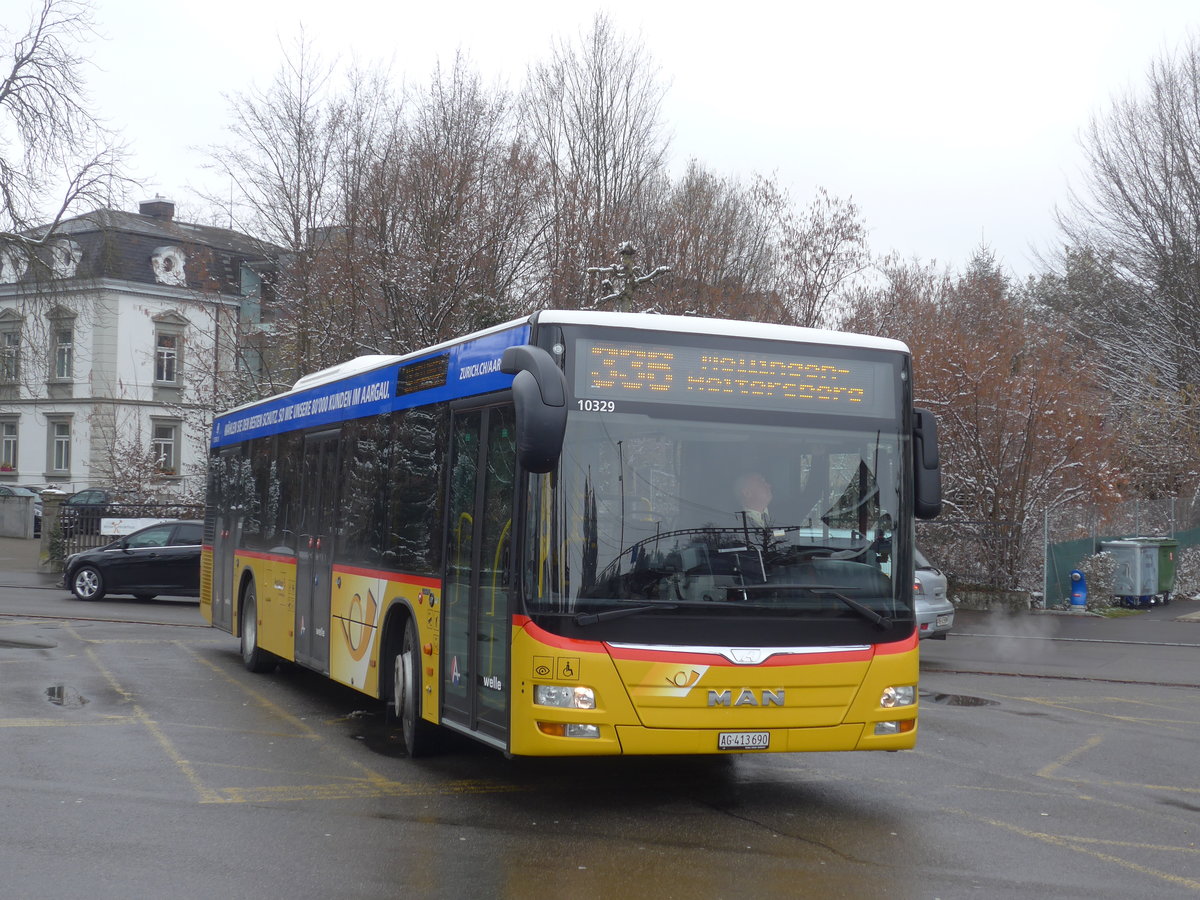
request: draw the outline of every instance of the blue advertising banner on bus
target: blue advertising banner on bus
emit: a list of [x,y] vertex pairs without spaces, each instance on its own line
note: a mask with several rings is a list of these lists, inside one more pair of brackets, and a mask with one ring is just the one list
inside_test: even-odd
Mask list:
[[214,449],[258,437],[321,426],[366,416],[503,390],[511,387],[513,376],[500,372],[501,357],[506,348],[526,343],[530,337],[528,324],[481,336],[434,352],[348,376],[301,391],[295,391],[218,416],[213,425],[211,444]]

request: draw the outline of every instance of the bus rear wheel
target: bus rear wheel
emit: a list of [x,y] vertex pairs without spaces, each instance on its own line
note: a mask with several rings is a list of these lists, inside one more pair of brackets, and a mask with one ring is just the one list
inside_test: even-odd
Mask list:
[[389,711],[394,719],[400,724],[407,753],[410,758],[427,756],[436,750],[437,727],[422,719],[420,714],[421,692],[421,653],[415,624],[411,620],[406,623],[399,652],[393,658],[393,683],[392,700]]
[[240,649],[245,668],[252,672],[259,673],[268,671],[274,667],[275,663],[273,656],[258,645],[257,628],[256,590],[253,581],[247,584],[242,604]]

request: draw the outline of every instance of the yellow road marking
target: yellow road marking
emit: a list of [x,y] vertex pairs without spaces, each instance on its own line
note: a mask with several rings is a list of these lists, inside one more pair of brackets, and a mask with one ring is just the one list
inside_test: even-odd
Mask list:
[[1080,756],[1098,746],[1104,741],[1100,735],[1093,735],[1085,744],[1071,751],[1043,768],[1036,773],[1038,777],[1051,778],[1059,769],[1072,762]]
[[[959,809],[948,809],[947,811],[1044,843],[1074,851],[1146,875],[1195,891],[1200,891],[1200,881],[1145,866],[1112,854],[1101,852],[1082,845],[1090,843],[1101,843],[1087,838],[1078,838],[1035,831]],[[1146,845],[1113,841],[1108,843],[1113,846],[1140,849]],[[1153,849],[1170,849],[1157,846]]]
[[[160,747],[198,794],[202,802],[225,802],[223,797],[210,789],[204,784],[189,762],[182,756],[158,725],[141,707],[100,660],[91,647],[84,646],[84,652],[113,689],[121,696],[131,703],[134,716],[142,726],[148,730]],[[66,630],[79,640],[79,636],[69,624]]]
[[[1053,709],[1135,725],[1155,725],[1174,731],[1180,731],[1175,726],[1193,727],[1200,723],[1195,716],[1195,708],[1181,702],[1177,707],[1159,702],[1118,697],[1077,697],[1066,696],[1049,698],[1042,697],[996,694],[995,696],[1008,700],[1028,703]],[[1118,704],[1129,706],[1144,706],[1154,710],[1163,709],[1192,718],[1164,718],[1160,716],[1138,715],[1124,715],[1102,709],[1094,709],[1089,705],[1110,706],[1114,707]]]
[[1074,843],[1107,845],[1164,852],[1182,853],[1192,855],[1200,855],[1200,847],[1192,846],[1173,846],[1158,844],[1138,843],[1097,838],[1087,838],[1075,836],[1069,839]]
[[470,795],[517,792],[524,789],[514,786],[485,782],[467,781],[433,785],[424,785],[392,781],[379,782],[362,780],[338,784],[288,785],[241,788],[223,788],[224,802],[291,802],[307,800],[367,799],[371,798]]
[[122,716],[106,716],[102,718],[85,721],[66,721],[51,719],[29,718],[10,718],[0,719],[0,728],[10,727],[15,728],[48,727],[84,727],[97,725],[135,724],[139,721],[136,717]]
[[[280,707],[263,694],[238,681],[218,665],[197,654],[185,645],[180,645],[196,659],[274,716],[294,727],[300,736],[316,741],[361,774],[361,778],[347,778],[327,784],[286,786],[228,787],[219,790],[224,802],[276,802],[308,800],[369,798],[373,797],[450,795],[509,792],[524,789],[486,782],[464,781],[443,785],[429,786],[395,781],[338,751],[310,726]],[[216,763],[211,765],[231,767],[227,764]]]
[[1102,787],[1116,787],[1149,791],[1172,792],[1190,794],[1200,794],[1200,789],[1175,785],[1160,785],[1095,778],[1058,776],[1058,770],[1099,745],[1104,740],[1100,735],[1094,735],[1087,742],[1044,767],[1036,773],[1038,777],[1074,784],[1083,784]]

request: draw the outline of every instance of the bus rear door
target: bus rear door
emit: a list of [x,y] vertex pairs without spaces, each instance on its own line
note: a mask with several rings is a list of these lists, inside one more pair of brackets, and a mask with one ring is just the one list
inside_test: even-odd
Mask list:
[[217,471],[213,480],[220,500],[209,508],[215,508],[213,543],[213,569],[211,587],[211,612],[213,625],[231,633],[233,629],[233,602],[235,550],[239,546],[244,512],[245,486],[243,482],[242,455],[240,447],[222,450],[212,463]]
[[452,433],[448,534],[443,622],[442,674],[443,722],[468,731],[503,749],[507,746],[509,693],[510,595],[512,576],[510,558],[515,462],[513,406],[505,405],[454,411]]
[[302,518],[297,551],[295,628],[295,661],[328,675],[331,604],[331,581],[334,538],[331,527],[337,516],[338,455],[339,433],[335,431],[306,436],[304,444],[302,506]]

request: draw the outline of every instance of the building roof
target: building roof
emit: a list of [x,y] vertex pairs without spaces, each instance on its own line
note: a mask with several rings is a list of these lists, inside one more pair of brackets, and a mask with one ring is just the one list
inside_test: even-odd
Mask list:
[[[14,257],[7,260],[2,281],[38,283],[49,278],[68,282],[72,279],[111,279],[169,287],[232,294],[243,294],[243,268],[248,266],[260,273],[278,259],[284,249],[243,233],[219,227],[175,221],[173,202],[160,198],[142,203],[137,213],[103,207],[62,221],[37,254],[44,264],[33,267]],[[30,233],[37,238],[45,237],[45,229]]]
[[102,208],[61,222],[55,233],[74,236],[99,231],[111,231],[152,238],[166,242],[191,243],[228,251],[252,258],[267,258],[277,256],[283,252],[281,248],[243,233],[224,228],[181,222],[169,217],[153,216],[107,208]]

